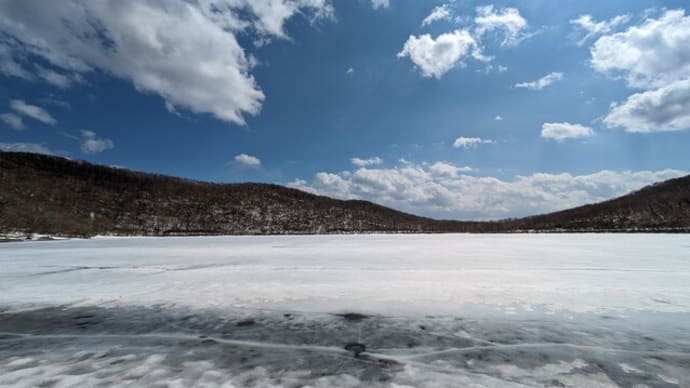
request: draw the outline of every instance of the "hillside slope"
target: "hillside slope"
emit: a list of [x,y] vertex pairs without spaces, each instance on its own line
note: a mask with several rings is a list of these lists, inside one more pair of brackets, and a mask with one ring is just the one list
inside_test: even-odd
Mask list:
[[158,175],[140,173],[57,157],[34,154],[0,152],[0,233],[13,231],[68,235],[121,234],[132,235],[321,233],[387,231],[468,231],[471,223],[441,222],[400,212],[365,201],[341,201],[276,185],[248,183],[238,184],[213,184]]
[[554,213],[514,220],[484,222],[440,221],[404,213],[365,201],[342,201],[276,185],[251,183],[235,184],[221,184],[207,183],[90,164],[58,157],[24,153],[0,152],[0,233],[14,232],[88,236],[98,234],[143,235],[190,235],[388,232],[508,232],[532,230],[549,231],[690,231],[690,176],[657,184],[613,200]]
[[690,175],[650,185],[627,195],[603,202],[548,214],[525,218],[507,223],[509,229],[522,229],[584,231],[591,230],[641,230],[690,231]]

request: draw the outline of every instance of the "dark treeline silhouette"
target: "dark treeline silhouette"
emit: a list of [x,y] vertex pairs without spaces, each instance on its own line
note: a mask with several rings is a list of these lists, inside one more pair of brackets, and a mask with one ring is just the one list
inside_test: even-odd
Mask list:
[[0,233],[16,232],[76,236],[89,236],[99,234],[138,235],[205,235],[346,233],[365,232],[508,232],[534,230],[549,231],[690,231],[690,177],[671,180],[611,201],[550,214],[514,220],[475,222],[437,220],[411,215],[365,201],[354,200],[342,201],[277,185],[249,183],[235,184],[217,184],[135,172],[52,156],[26,153],[0,152]]

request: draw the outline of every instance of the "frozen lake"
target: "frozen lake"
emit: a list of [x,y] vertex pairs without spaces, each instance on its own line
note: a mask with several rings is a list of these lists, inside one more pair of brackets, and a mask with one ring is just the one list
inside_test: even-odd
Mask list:
[[[482,387],[513,386],[688,387],[690,383],[690,235],[595,234],[587,235],[548,235],[381,235],[149,238],[104,238],[81,240],[9,243],[0,245],[0,386],[197,386],[256,387],[287,386]],[[353,343],[363,344],[367,351],[354,358]]]

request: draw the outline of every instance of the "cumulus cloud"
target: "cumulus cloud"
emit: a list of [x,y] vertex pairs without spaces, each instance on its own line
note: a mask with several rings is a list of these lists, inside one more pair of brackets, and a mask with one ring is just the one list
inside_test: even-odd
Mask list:
[[477,42],[475,40],[467,30],[458,29],[452,32],[441,34],[436,39],[432,38],[430,34],[425,34],[418,36],[411,35],[408,39],[401,51],[397,54],[398,58],[409,57],[412,62],[419,68],[423,76],[428,77],[434,77],[439,79],[447,72],[459,64],[464,57],[472,55],[476,58],[482,58]]
[[503,34],[502,46],[513,46],[517,44],[525,38],[524,32],[528,25],[527,21],[522,17],[518,9],[514,8],[509,8],[495,9],[493,5],[488,5],[475,8],[477,14],[474,20],[475,26],[475,34],[479,37],[491,32],[499,32]]
[[595,21],[591,15],[585,14],[575,19],[570,20],[570,23],[584,31],[584,36],[578,41],[578,45],[581,46],[591,39],[601,35],[610,33],[620,26],[624,25],[630,21],[630,15],[618,15],[609,20]]
[[49,125],[54,125],[58,122],[46,110],[38,106],[34,105],[28,104],[22,100],[13,100],[10,102],[10,106],[13,110],[22,115],[36,120]]
[[688,112],[690,104],[690,17],[685,15],[685,10],[670,10],[664,12],[657,18],[648,18],[639,25],[632,26],[623,31],[602,36],[591,47],[591,65],[596,71],[624,78],[628,86],[643,91],[633,94],[621,103],[612,104],[611,110],[603,120],[608,127],[619,127],[631,132],[651,132],[690,129],[690,118]]
[[351,67],[347,69],[345,73],[346,75],[351,76],[355,73],[355,69],[352,67]]
[[624,31],[600,37],[591,48],[591,65],[595,70],[606,73],[619,74],[623,76],[630,87],[636,88],[647,89],[664,86],[672,82],[690,77],[690,23],[690,17],[685,16],[685,10],[672,10],[664,13],[657,19],[648,19],[638,26],[633,26]]
[[23,122],[22,117],[10,112],[0,114],[0,120],[1,120],[13,129],[16,130],[22,130],[25,128]]
[[503,121],[503,117],[499,115],[498,115],[493,118],[497,121]]
[[[398,58],[408,57],[416,66],[424,77],[434,77],[439,79],[446,73],[456,67],[465,65],[464,59],[470,57],[481,62],[490,62],[493,58],[482,53],[482,40],[484,36],[492,34],[499,34],[502,38],[501,46],[514,46],[526,37],[524,32],[527,27],[527,23],[516,8],[506,8],[496,9],[492,6],[476,7],[476,17],[470,22],[471,26],[444,33],[434,38],[429,33],[417,36],[411,35],[405,43],[402,50],[397,54]],[[451,17],[450,6],[447,4],[436,8],[423,20],[422,25],[426,26],[434,21]],[[497,70],[501,72],[507,69],[500,65]]]
[[44,154],[48,155],[52,155],[55,153],[49,149],[45,145],[38,143],[0,143],[0,151],[13,152],[24,152]]
[[235,162],[236,162],[243,165],[253,167],[257,167],[261,165],[261,160],[257,157],[242,153],[243,154],[239,154],[234,157]]
[[253,32],[259,36],[285,38],[284,25],[295,14],[306,14],[316,18],[330,17],[334,11],[328,0],[280,0],[262,1],[242,0],[152,1],[124,0],[111,2],[70,0],[54,2],[26,0],[20,2],[0,1],[0,32],[18,42],[15,46],[5,43],[0,52],[0,69],[3,73],[26,77],[26,70],[19,65],[21,57],[38,56],[53,68],[38,74],[45,80],[59,86],[68,87],[69,74],[80,75],[99,70],[131,82],[138,91],[160,95],[169,104],[198,113],[208,113],[219,119],[240,124],[245,122],[244,116],[258,114],[265,96],[250,73],[255,61],[246,55],[236,38],[238,32]]
[[363,167],[365,166],[378,165],[382,164],[383,160],[379,157],[375,157],[364,159],[356,157],[351,159],[351,163],[356,166]]
[[573,124],[566,122],[562,122],[560,123],[543,123],[541,131],[541,137],[558,141],[562,141],[566,139],[573,139],[577,138],[590,137],[594,135],[594,130],[589,127],[583,126],[579,124]]
[[371,0],[371,4],[373,8],[374,9],[389,8],[390,5],[390,1],[388,0]]
[[492,140],[479,138],[477,137],[463,137],[461,136],[456,139],[453,144],[453,148],[461,148],[466,149],[475,148],[483,144],[492,144],[495,142]]
[[609,127],[617,127],[624,128],[630,132],[649,133],[647,132],[684,130],[690,128],[690,79],[674,82],[661,88],[631,95],[623,103],[614,105],[603,121]]
[[459,176],[460,173],[468,173],[473,171],[472,167],[466,166],[461,166],[463,167],[456,166],[450,163],[440,161],[433,164],[429,167],[429,171],[433,176],[438,177],[454,178]]
[[559,72],[553,72],[535,81],[518,83],[514,86],[517,88],[524,88],[532,90],[541,90],[555,82],[562,80],[564,77],[563,73]]
[[291,182],[291,186],[311,192],[346,199],[364,199],[412,213],[445,218],[483,219],[512,217],[549,212],[604,200],[619,196],[656,182],[686,175],[686,171],[672,170],[650,171],[601,171],[585,175],[537,173],[526,176],[516,176],[511,179],[501,179],[489,176],[475,176],[464,174],[461,168],[447,162],[414,164],[407,161],[391,168],[364,168],[338,173],[319,172],[311,181],[298,180]]
[[451,7],[450,4],[444,4],[433,8],[429,15],[422,21],[422,27],[427,26],[437,21],[444,20],[448,20],[452,15]]
[[114,143],[109,139],[103,138],[99,138],[95,132],[87,130],[80,131],[82,136],[81,151],[87,154],[93,154],[100,153],[107,150],[114,148]]

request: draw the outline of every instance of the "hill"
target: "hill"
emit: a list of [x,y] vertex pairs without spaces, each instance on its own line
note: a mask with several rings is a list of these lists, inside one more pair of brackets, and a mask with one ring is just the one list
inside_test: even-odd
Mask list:
[[87,236],[100,234],[137,235],[200,235],[401,232],[505,232],[533,230],[550,231],[625,231],[635,230],[654,231],[690,231],[690,176],[657,184],[617,199],[550,214],[520,219],[491,222],[469,222],[436,220],[404,213],[366,201],[332,199],[277,185],[252,183],[218,184],[136,172],[53,156],[26,153],[0,152],[0,233],[16,232],[76,236]]
[[231,184],[217,184],[135,172],[52,156],[24,153],[0,152],[0,233],[12,231],[67,235],[121,234],[126,235],[194,235],[371,232],[469,231],[473,223],[442,222],[397,211],[365,201],[342,201],[276,185],[251,183]]
[[690,175],[650,185],[632,193],[610,200],[598,203],[538,216],[529,217],[507,223],[507,227],[512,230],[522,230],[526,229],[555,231],[559,230],[576,231],[690,231]]

